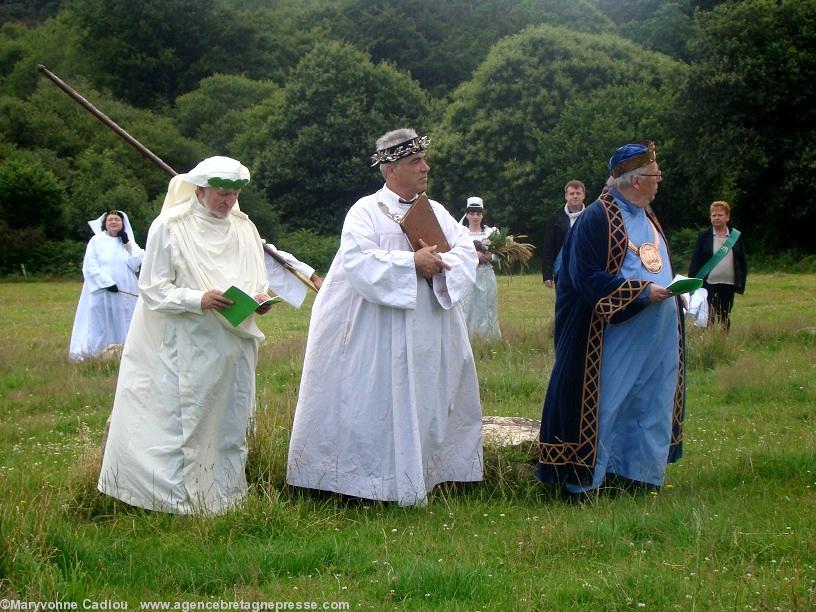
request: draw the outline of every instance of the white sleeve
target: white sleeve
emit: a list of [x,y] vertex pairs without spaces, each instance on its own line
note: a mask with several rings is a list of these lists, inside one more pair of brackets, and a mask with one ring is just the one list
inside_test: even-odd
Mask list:
[[132,244],[130,256],[127,261],[127,266],[136,274],[138,274],[140,270],[144,256],[144,252],[135,241],[131,239],[130,244]]
[[170,231],[165,220],[159,216],[153,223],[149,231],[139,281],[139,287],[146,306],[152,310],[165,313],[178,313],[187,312],[202,313],[201,301],[204,291],[175,286],[175,274],[172,263],[172,247]]
[[388,250],[381,247],[379,242],[375,224],[364,207],[355,205],[349,212],[344,223],[341,238],[340,255],[345,273],[351,286],[367,301],[384,306],[401,309],[412,310],[416,308],[418,278],[414,263],[414,253],[409,250]]
[[434,209],[450,247],[449,252],[441,254],[443,260],[451,268],[433,276],[433,282],[434,292],[441,306],[446,309],[450,309],[470,292],[475,282],[478,258],[473,242],[466,228],[455,220],[440,204],[433,202]]
[[87,246],[82,269],[85,282],[89,292],[95,292],[114,285],[115,281],[106,268],[106,266],[102,260],[102,245],[93,237]]
[[[305,299],[308,289],[306,285],[277,261],[268,253],[264,252],[264,258],[267,280],[272,291],[295,308],[299,308]],[[279,250],[271,244],[267,243],[283,260],[308,279],[313,275],[315,269],[297,260],[292,254]]]

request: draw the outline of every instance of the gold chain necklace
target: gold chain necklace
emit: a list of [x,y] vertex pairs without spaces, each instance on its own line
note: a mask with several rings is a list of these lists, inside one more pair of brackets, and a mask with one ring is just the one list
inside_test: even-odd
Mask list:
[[662,260],[659,249],[660,239],[657,229],[651,221],[647,219],[653,230],[654,242],[645,241],[638,247],[630,240],[628,240],[628,248],[631,252],[639,257],[644,266],[650,273],[657,274],[662,270]]

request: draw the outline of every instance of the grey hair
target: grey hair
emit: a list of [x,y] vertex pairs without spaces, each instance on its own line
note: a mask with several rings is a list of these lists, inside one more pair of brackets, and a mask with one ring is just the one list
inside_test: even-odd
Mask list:
[[646,167],[644,166],[632,170],[623,174],[616,178],[611,176],[607,179],[606,186],[618,190],[622,188],[631,187],[632,185],[632,179],[636,176],[642,175]]
[[[417,137],[417,133],[414,129],[408,128],[400,128],[386,133],[377,139],[375,147],[377,151],[385,149]],[[383,177],[386,178],[386,163],[379,164],[379,169]]]

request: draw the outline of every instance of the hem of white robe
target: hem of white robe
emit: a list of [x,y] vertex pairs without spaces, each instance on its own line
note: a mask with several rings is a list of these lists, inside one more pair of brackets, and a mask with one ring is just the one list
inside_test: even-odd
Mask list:
[[80,351],[69,351],[69,360],[75,363],[83,362],[83,361],[95,359],[107,351],[113,348],[121,349],[124,345],[120,343],[113,342],[108,344],[97,353],[84,349]]
[[385,502],[395,502],[402,506],[423,505],[427,504],[427,495],[438,485],[444,482],[479,482],[483,480],[483,463],[481,456],[469,466],[458,469],[454,468],[441,473],[435,473],[431,478],[425,477],[424,491],[419,491],[413,496],[400,495],[396,493],[384,493],[371,483],[383,480],[374,476],[364,478],[357,476],[351,476],[343,478],[327,477],[327,473],[303,475],[303,469],[298,469],[299,477],[287,476],[286,483],[292,486],[330,492],[338,494]]
[[189,499],[176,501],[153,497],[149,498],[120,486],[115,486],[114,490],[108,490],[104,481],[100,480],[97,484],[98,491],[129,505],[147,510],[180,515],[215,515],[222,514],[232,509],[246,497],[246,490],[221,498],[216,506],[193,502]]

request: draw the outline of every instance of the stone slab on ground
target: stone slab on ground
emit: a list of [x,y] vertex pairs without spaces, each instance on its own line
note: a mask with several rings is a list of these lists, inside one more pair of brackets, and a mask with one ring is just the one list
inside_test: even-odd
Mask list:
[[485,445],[502,446],[517,446],[523,444],[537,443],[541,423],[537,420],[521,417],[491,416],[483,416],[483,437]]

